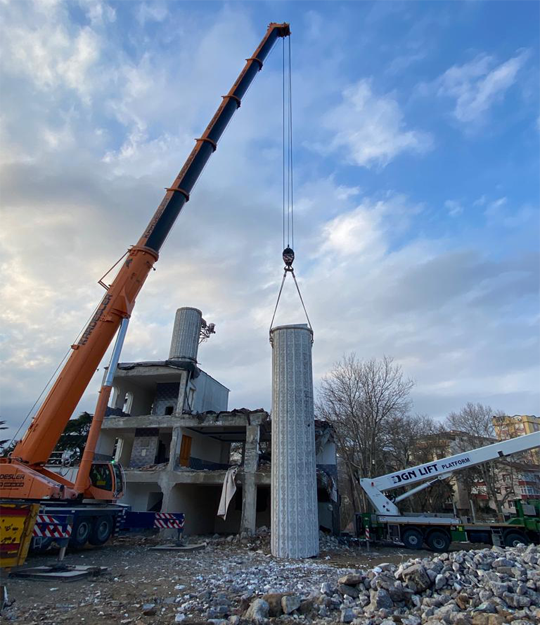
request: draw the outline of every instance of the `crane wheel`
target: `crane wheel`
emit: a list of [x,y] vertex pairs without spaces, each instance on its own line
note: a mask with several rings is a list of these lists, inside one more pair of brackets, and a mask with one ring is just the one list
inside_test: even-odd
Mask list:
[[424,541],[422,533],[418,529],[410,528],[403,532],[402,537],[402,541],[406,548],[416,550],[421,549]]
[[91,517],[81,517],[75,524],[69,543],[71,547],[77,549],[81,549],[87,543],[91,533],[92,529],[92,521]]
[[95,518],[90,535],[89,540],[90,544],[97,546],[102,545],[107,542],[113,532],[114,524],[112,516],[108,515],[103,515]]
[[504,542],[505,546],[510,547],[514,547],[520,543],[527,545],[530,543],[530,540],[523,534],[519,532],[508,532],[504,537]]
[[427,538],[427,544],[431,551],[438,552],[438,553],[447,552],[449,547],[451,543],[451,539],[447,532],[436,530],[431,532],[430,532]]

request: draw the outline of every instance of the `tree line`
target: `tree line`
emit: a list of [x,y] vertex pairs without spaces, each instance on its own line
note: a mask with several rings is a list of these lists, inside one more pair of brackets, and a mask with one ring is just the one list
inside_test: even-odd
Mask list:
[[[333,423],[340,467],[343,521],[350,521],[354,512],[371,510],[371,506],[359,484],[360,478],[375,477],[489,444],[496,438],[493,417],[505,414],[482,404],[469,402],[457,412],[452,412],[442,421],[426,415],[415,414],[410,396],[414,383],[390,357],[363,361],[351,354],[343,357],[323,379],[320,386],[316,406],[317,417]],[[504,474],[513,473],[512,461],[500,460],[457,472],[456,476],[469,499],[482,494],[483,509],[479,506],[475,513],[502,517],[504,501],[513,496],[510,479],[501,490],[501,464],[505,465]],[[450,480],[443,480],[400,503],[401,510],[442,512],[455,493]]]

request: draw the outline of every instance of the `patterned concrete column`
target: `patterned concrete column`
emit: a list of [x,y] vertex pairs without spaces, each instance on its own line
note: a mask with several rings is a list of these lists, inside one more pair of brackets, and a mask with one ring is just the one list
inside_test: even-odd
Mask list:
[[312,368],[312,344],[313,334],[306,324],[275,327],[271,332],[271,341],[273,349],[272,370],[273,399],[272,404],[271,523],[271,551],[274,556],[285,558],[305,558],[315,556],[319,553],[315,439]]
[[195,308],[188,307],[178,308],[176,313],[170,350],[169,359],[184,359],[196,362],[197,360],[198,347],[202,320],[202,315],[201,311]]

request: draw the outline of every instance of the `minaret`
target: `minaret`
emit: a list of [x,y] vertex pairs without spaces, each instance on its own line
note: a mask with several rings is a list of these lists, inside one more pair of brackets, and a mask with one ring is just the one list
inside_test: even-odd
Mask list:
[[318,519],[312,362],[313,331],[305,324],[280,326],[271,330],[270,335],[273,350],[272,365],[272,453],[271,476],[271,551],[274,556],[284,558],[304,558],[316,556],[319,552]]
[[169,356],[169,359],[188,360],[196,363],[202,322],[202,314],[200,310],[190,307],[184,307],[178,309],[176,313]]

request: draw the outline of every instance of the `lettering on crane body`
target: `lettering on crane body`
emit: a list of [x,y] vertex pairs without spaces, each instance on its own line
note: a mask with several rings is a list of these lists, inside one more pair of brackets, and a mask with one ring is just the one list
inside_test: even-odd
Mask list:
[[422,466],[417,469],[410,469],[391,476],[394,484],[400,484],[417,478],[426,477],[450,470],[471,462],[470,457],[465,457],[449,462],[433,463],[428,465]]

